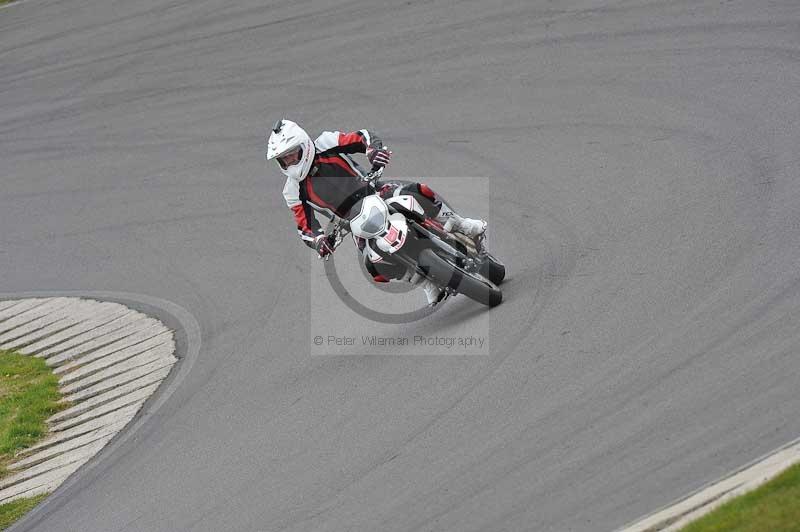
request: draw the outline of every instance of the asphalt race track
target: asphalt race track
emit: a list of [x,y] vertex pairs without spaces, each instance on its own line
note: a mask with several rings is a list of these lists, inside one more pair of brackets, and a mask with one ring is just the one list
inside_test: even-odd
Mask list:
[[[184,308],[199,322],[202,342],[196,360],[169,398],[127,439],[105,451],[15,529],[28,531],[611,531],[800,436],[800,179],[800,7],[796,0],[633,1],[419,0],[378,4],[365,0],[333,2],[27,0],[0,11],[0,291],[114,291],[158,297]],[[299,240],[281,194],[283,176],[263,159],[265,131],[284,114],[310,130],[373,128],[393,148],[392,176],[423,176],[463,213],[488,216],[492,249],[510,268],[503,305],[489,311],[459,296],[424,321],[400,324],[374,323],[347,310],[326,285],[322,265]],[[488,337],[483,353],[374,352],[359,336],[455,336],[469,333]],[[336,266],[379,302],[391,300],[359,278],[353,249],[340,249]],[[359,335],[358,344],[318,352],[311,338],[343,331]]]

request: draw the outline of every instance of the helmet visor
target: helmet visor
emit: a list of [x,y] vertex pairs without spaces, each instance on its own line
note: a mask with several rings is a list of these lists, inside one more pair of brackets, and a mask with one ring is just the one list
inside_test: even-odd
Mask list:
[[302,146],[299,146],[277,157],[276,159],[281,168],[285,170],[289,167],[299,163],[302,160],[303,152]]

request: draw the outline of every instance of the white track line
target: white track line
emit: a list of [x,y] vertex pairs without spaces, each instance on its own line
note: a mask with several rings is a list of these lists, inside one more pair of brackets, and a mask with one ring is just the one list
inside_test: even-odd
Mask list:
[[48,460],[65,454],[69,451],[83,447],[101,440],[109,440],[119,430],[120,426],[111,426],[111,427],[94,431],[43,450],[25,458],[20,460],[9,466],[9,470],[14,471],[19,470],[23,470],[34,465],[40,464]]
[[[65,385],[81,380],[84,384],[93,383],[99,378],[108,378],[153,361],[160,358],[168,358],[167,354],[174,352],[174,342],[170,339],[166,343],[163,335],[135,345],[82,366],[75,367],[72,372],[64,374],[60,379],[60,384]],[[61,366],[54,371],[58,374],[63,374],[62,369],[68,366]],[[102,377],[93,376],[102,371]]]
[[177,359],[174,355],[175,345],[173,332],[158,321],[117,303],[101,302],[73,297],[56,297],[0,301],[0,349],[14,348],[21,353],[42,358],[60,376],[59,387],[70,407],[48,418],[50,434],[36,445],[19,453],[16,460],[7,467],[12,474],[0,480],[0,504],[52,491],[100,450],[133,419],[143,404],[169,374]]
[[92,342],[104,342],[99,345],[101,345],[128,335],[131,327],[149,322],[154,323],[158,323],[153,320],[147,318],[143,318],[141,314],[137,312],[130,312],[107,324],[72,338],[54,347],[38,352],[36,356],[43,357],[51,357],[61,353],[74,347],[78,349],[78,352],[85,352],[89,350],[85,344]]
[[[53,366],[67,365],[66,372],[71,367],[98,359],[154,337],[163,332],[163,327],[160,323],[149,320],[140,320],[123,330],[111,332],[103,338],[93,340],[76,348],[53,354],[47,354],[50,350],[39,352],[34,356],[45,357],[48,365]],[[21,352],[25,353],[24,347]],[[81,363],[77,362],[80,357]]]
[[60,431],[75,427],[85,422],[96,418],[132,404],[143,404],[148,397],[157,389],[158,384],[154,384],[122,397],[110,402],[105,403],[90,411],[77,416],[60,421],[58,421],[51,425],[51,431]]
[[86,455],[92,447],[86,446],[81,451],[81,453],[74,452],[62,454],[51,459],[37,464],[11,476],[0,480],[0,491],[35,477],[62,467],[91,457]]
[[78,335],[96,328],[107,323],[128,312],[128,309],[115,303],[102,303],[93,310],[92,306],[82,306],[77,317],[81,319],[72,326],[38,342],[29,348],[38,351],[53,346]]
[[2,311],[8,308],[17,304],[18,304],[18,300],[11,300],[7,301],[0,301],[0,311]]
[[150,384],[150,383],[163,380],[168,374],[171,369],[171,361],[163,361],[159,360],[105,380],[75,393],[64,397],[64,402],[76,403],[100,396],[106,392],[121,389],[122,387],[137,384]]
[[166,367],[170,367],[175,362],[168,358],[160,358],[156,360],[127,370],[121,373],[113,366],[109,369],[95,373],[81,380],[62,385],[61,390],[62,394],[69,394],[68,397],[90,390],[100,394],[108,383],[123,383],[153,371]]
[[52,298],[35,298],[31,299],[20,301],[15,305],[1,311],[0,312],[0,329],[3,329],[3,322],[40,305],[42,305],[52,300]]
[[41,449],[44,449],[62,442],[102,428],[106,426],[118,424],[127,424],[136,414],[138,407],[134,405],[132,406],[120,409],[99,417],[68,430],[53,433],[44,440],[37,444],[19,453],[22,456],[26,456]]
[[101,406],[134,393],[150,385],[160,383],[161,379],[153,379],[149,374],[123,385],[113,388],[105,392],[83,400],[77,404],[58,413],[51,417],[48,421],[54,423],[76,417],[87,412],[93,411]]
[[0,325],[0,344],[11,339],[22,335],[29,331],[32,331],[68,315],[69,310],[65,313],[62,309],[69,308],[74,304],[67,298],[56,298],[44,304],[19,314],[4,321]]
[[691,522],[708,513],[733,498],[753,490],[776,476],[791,466],[800,462],[800,439],[760,459],[741,470],[704,488],[697,492],[639,521],[620,530],[619,532],[676,532]]
[[28,319],[34,315],[39,315],[35,319],[28,321],[22,325],[15,324],[13,328],[4,333],[0,337],[0,347],[7,349],[16,348],[27,345],[62,331],[77,324],[76,315],[82,308],[68,300],[66,302],[56,301],[37,307],[24,315],[6,321],[3,325],[7,325],[21,318]]
[[[92,456],[88,456],[82,461],[74,462],[34,477],[23,482],[14,485],[6,489],[0,490],[0,504],[4,504],[23,497],[30,497],[52,491]],[[103,447],[99,444],[96,444],[85,452],[93,455]]]

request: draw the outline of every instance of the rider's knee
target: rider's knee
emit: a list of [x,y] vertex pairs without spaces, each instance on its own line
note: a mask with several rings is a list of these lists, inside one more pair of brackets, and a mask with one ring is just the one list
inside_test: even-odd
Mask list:
[[436,199],[436,194],[427,184],[423,183],[418,183],[418,190],[420,194],[428,199],[433,203]]

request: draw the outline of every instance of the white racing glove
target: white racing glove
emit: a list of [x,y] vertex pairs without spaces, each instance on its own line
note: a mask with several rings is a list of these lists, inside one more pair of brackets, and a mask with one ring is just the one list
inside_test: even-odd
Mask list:
[[318,254],[320,259],[327,259],[334,251],[333,243],[331,241],[329,237],[323,234],[316,237],[314,241],[314,246]]
[[372,165],[373,169],[384,167],[389,164],[392,155],[392,151],[385,147],[376,147],[370,146],[366,152],[367,158]]

